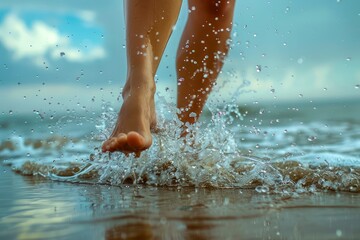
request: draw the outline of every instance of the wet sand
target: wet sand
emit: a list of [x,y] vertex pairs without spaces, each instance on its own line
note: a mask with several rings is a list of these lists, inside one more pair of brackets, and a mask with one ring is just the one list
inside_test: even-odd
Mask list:
[[259,194],[253,190],[233,189],[162,188],[126,185],[120,187],[101,185],[77,184],[51,181],[40,177],[17,175],[9,167],[0,165],[0,239],[190,239],[360,239],[360,194],[343,192],[339,193],[330,192],[326,193],[306,194],[290,198],[278,195]]

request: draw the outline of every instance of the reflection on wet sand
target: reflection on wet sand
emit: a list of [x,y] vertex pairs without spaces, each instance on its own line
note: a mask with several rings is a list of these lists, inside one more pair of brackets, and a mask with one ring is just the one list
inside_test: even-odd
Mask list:
[[355,239],[360,233],[358,226],[360,219],[360,195],[355,193],[320,192],[315,194],[305,194],[290,198],[275,194],[262,194],[253,190],[233,189],[169,188],[146,187],[138,185],[123,185],[119,187],[110,186],[56,182],[37,177],[24,177],[5,170],[0,164],[0,192],[0,239],[27,239],[31,238],[42,239],[202,239],[324,239],[338,238]]
[[210,230],[216,227],[216,225],[199,222],[195,223],[190,223],[183,225],[179,225],[177,229],[173,229],[171,225],[167,224],[163,224],[162,226],[155,226],[149,223],[140,222],[138,223],[131,223],[122,225],[118,225],[113,227],[106,230],[105,235],[105,239],[110,240],[130,239],[137,240],[160,239],[200,239],[198,240],[207,239],[213,239],[213,237],[209,234]]
[[106,230],[105,237],[106,240],[114,240],[127,239],[140,240],[151,239],[155,239],[155,237],[152,230],[152,226],[150,224],[142,223],[131,223],[133,224],[118,225]]

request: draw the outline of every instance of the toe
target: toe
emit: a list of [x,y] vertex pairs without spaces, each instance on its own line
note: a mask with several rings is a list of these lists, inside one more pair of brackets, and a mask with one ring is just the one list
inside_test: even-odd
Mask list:
[[111,150],[114,151],[121,151],[126,150],[127,142],[127,135],[123,133],[121,133],[114,137],[113,136],[113,140],[111,144]]
[[112,137],[104,142],[102,147],[102,151],[105,152],[110,151],[108,152],[121,151],[125,148],[126,148],[125,145],[127,145],[127,138],[126,134],[122,133],[115,137]]
[[127,142],[129,146],[135,150],[142,150],[142,149],[146,148],[146,141],[144,137],[138,133],[136,132],[129,132],[127,136]]
[[110,147],[111,139],[109,139],[105,141],[102,146],[102,152],[105,152],[110,151]]
[[136,158],[139,158],[141,156],[141,152],[139,151],[140,152],[136,152],[134,153]]

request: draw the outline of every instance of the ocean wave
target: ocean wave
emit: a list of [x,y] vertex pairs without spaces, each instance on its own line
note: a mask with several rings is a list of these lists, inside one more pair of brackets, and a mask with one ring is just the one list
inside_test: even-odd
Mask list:
[[189,130],[197,134],[188,134],[185,140],[180,137],[180,123],[171,117],[175,115],[175,107],[161,100],[158,108],[158,123],[159,129],[154,135],[153,147],[143,153],[139,159],[132,155],[127,157],[120,153],[101,153],[98,148],[103,140],[111,133],[112,124],[116,121],[117,113],[107,105],[97,125],[98,131],[96,135],[74,138],[55,136],[44,139],[34,139],[19,137],[13,137],[0,143],[0,158],[4,164],[11,166],[18,173],[28,175],[39,175],[53,180],[83,183],[91,183],[117,185],[128,184],[142,184],[158,186],[230,188],[253,188],[260,193],[296,194],[314,192],[321,190],[360,192],[360,161],[358,157],[360,143],[357,139],[357,132],[346,123],[329,126],[321,122],[314,121],[308,124],[283,124],[255,125],[247,125],[237,107],[213,108],[208,121],[192,126]]

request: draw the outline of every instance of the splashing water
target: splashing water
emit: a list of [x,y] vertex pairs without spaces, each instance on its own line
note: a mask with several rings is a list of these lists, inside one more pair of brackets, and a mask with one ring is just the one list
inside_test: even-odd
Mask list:
[[[257,116],[252,119],[246,115],[246,109],[242,115],[237,104],[231,103],[223,107],[209,105],[203,120],[196,124],[188,126],[189,133],[184,139],[179,137],[181,133],[181,122],[175,117],[177,108],[158,95],[157,107],[158,129],[153,135],[153,144],[151,148],[143,152],[140,158],[135,158],[132,154],[128,157],[121,153],[100,153],[99,146],[111,133],[118,114],[108,105],[104,105],[102,114],[96,126],[98,133],[74,138],[56,136],[42,140],[34,140],[14,137],[0,144],[0,156],[4,163],[10,165],[19,173],[29,175],[40,175],[54,180],[76,182],[118,185],[123,184],[140,184],[182,187],[187,186],[225,188],[253,188],[260,193],[271,193],[293,194],[323,190],[335,190],[360,192],[360,162],[358,158],[359,142],[354,141],[357,137],[358,122],[353,123],[350,130],[348,123],[339,124],[331,131],[321,123],[313,122],[306,124],[280,125],[279,120],[273,121],[266,125],[265,120],[258,125],[247,125],[246,121],[253,123]],[[331,139],[339,138],[339,132],[343,133],[341,151],[335,152],[336,146]],[[346,141],[352,141],[353,147],[349,151]],[[261,109],[261,117],[267,112]],[[325,151],[319,150],[326,145]],[[85,118],[81,118],[84,124]]]

